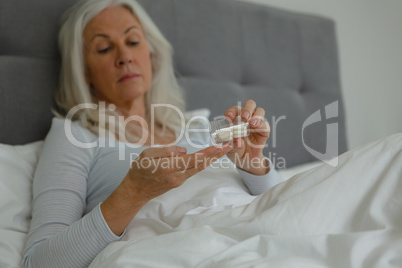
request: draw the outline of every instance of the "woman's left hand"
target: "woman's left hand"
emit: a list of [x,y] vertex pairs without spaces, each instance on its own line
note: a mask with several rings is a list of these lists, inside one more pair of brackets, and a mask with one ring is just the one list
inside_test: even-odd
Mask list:
[[249,137],[239,138],[235,138],[233,141],[234,149],[227,153],[228,158],[239,168],[255,175],[263,175],[269,172],[270,168],[268,162],[262,154],[263,149],[270,135],[270,127],[268,123],[265,119],[265,110],[262,108],[257,106],[255,101],[250,99],[246,101],[243,107],[238,106],[234,106],[228,109],[224,114],[224,115],[232,120],[234,120],[236,116],[240,115],[244,123],[249,121],[250,133]]

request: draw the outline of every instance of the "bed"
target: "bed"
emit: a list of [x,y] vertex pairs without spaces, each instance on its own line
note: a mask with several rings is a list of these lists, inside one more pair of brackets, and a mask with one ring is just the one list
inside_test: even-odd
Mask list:
[[[335,23],[331,19],[309,14],[303,14],[255,4],[230,0],[139,0],[174,47],[174,63],[179,83],[185,91],[188,105],[187,116],[202,115],[211,119],[222,114],[226,108],[251,98],[266,110],[271,127],[271,136],[265,151],[285,181],[258,197],[252,197],[224,182],[218,187],[212,182],[199,184],[196,176],[183,186],[192,198],[184,202],[175,191],[151,202],[132,222],[124,239],[107,247],[94,261],[90,267],[380,267],[400,267],[402,263],[402,135],[398,134],[350,151],[347,147],[344,112],[339,73]],[[29,228],[32,178],[43,141],[51,124],[54,90],[57,86],[59,63],[56,38],[60,14],[76,0],[42,0],[38,1],[2,0],[0,6],[0,267],[20,267],[25,238]],[[213,171],[206,169],[207,177],[214,177]]]

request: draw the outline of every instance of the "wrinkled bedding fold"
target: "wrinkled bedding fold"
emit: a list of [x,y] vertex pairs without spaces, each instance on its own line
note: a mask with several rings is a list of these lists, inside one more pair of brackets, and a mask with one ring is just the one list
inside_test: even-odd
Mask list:
[[233,169],[216,169],[210,168],[193,177],[181,187],[149,202],[130,224],[123,240],[111,244],[96,257],[90,267],[272,267],[398,267],[402,261],[402,134],[398,134],[351,151],[340,156],[338,166],[334,167],[324,164],[295,176],[257,197],[250,196],[242,185]]

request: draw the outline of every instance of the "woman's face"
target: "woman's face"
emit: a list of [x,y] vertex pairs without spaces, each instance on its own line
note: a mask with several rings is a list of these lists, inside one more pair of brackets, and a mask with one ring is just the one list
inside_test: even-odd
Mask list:
[[88,84],[93,88],[99,100],[103,100],[110,103],[114,103],[117,106],[123,106],[131,105],[135,99],[143,101],[145,92],[150,88],[152,77],[152,66],[149,48],[140,24],[134,15],[127,9],[121,6],[116,6],[104,10],[91,20],[87,25],[83,32],[86,69],[85,76]]

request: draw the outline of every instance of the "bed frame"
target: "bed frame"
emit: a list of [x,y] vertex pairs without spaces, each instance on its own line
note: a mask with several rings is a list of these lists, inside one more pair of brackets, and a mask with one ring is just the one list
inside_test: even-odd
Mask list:
[[[174,47],[174,62],[179,82],[185,91],[189,110],[207,107],[212,111],[212,117],[222,114],[228,107],[251,98],[266,110],[272,133],[265,154],[273,160],[285,160],[286,167],[314,161],[315,157],[306,149],[306,145],[319,152],[326,153],[327,122],[337,126],[337,150],[339,154],[346,151],[345,118],[340,83],[335,25],[331,19],[308,14],[302,14],[261,5],[230,0],[139,0]],[[56,39],[60,15],[77,0],[1,0],[0,8],[0,142],[13,145],[24,144],[43,139],[49,129],[52,117],[51,108],[54,104],[53,93],[58,84],[59,58]],[[303,128],[303,123],[317,111],[321,111],[322,120]],[[335,117],[326,121],[325,107],[335,102],[337,108]]]

